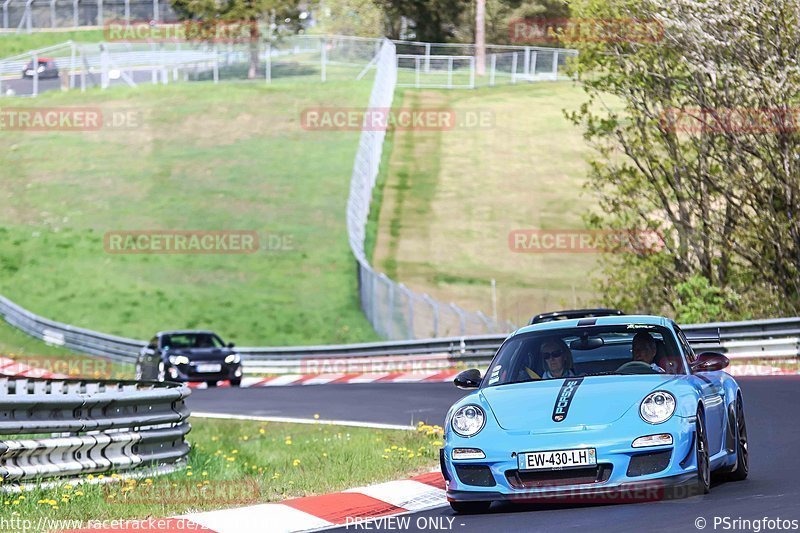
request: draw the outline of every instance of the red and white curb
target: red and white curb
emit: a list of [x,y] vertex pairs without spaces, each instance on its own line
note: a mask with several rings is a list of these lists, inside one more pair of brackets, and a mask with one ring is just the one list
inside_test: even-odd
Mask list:
[[329,494],[286,500],[282,502],[183,515],[165,519],[120,521],[106,529],[96,528],[75,531],[111,532],[135,529],[141,531],[210,531],[216,533],[294,533],[320,530],[358,524],[364,529],[369,521],[402,514],[426,510],[447,505],[444,481],[440,473],[433,472],[408,479],[388,482]]
[[174,518],[188,520],[217,533],[260,533],[264,531],[290,533],[324,529],[350,524],[361,523],[371,519],[424,510],[447,505],[443,479],[440,473],[433,472],[404,480],[394,481],[330,494],[287,500],[280,503],[261,505],[186,515]]
[[[288,374],[264,378],[250,377],[243,378],[241,387],[245,388],[260,387],[271,387],[297,385],[343,384],[372,383],[439,383],[452,381],[462,370],[454,369],[423,372],[395,373],[372,373],[350,374],[339,373],[325,374]],[[800,369],[796,370],[785,369],[769,365],[743,364],[737,364],[730,367],[725,371],[734,376],[761,376],[794,375],[800,374]],[[189,383],[189,387],[203,389],[208,387],[206,383]],[[219,387],[226,387],[230,384],[226,381],[219,383]]]
[[[452,369],[423,372],[393,373],[371,373],[349,374],[342,373],[320,374],[288,374],[264,378],[254,377],[246,377],[242,379],[241,387],[245,388],[260,387],[270,387],[294,385],[348,384],[365,383],[397,383],[450,382],[462,370]],[[207,384],[202,382],[198,383],[192,382],[189,387],[200,389],[207,388]],[[220,382],[219,386],[229,386],[228,381]]]
[[32,367],[24,363],[17,362],[16,360],[4,357],[0,357],[0,375],[15,377],[45,378],[52,379],[66,379],[70,376],[50,372],[40,368]]

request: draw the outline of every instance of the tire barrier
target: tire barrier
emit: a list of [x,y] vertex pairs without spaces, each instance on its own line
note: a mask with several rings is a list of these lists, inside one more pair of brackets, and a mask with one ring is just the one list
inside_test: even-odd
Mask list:
[[190,413],[185,402],[191,391],[188,386],[171,383],[120,381],[98,381],[0,378],[0,480],[4,483],[37,480],[51,477],[93,473],[123,472],[146,466],[157,467],[182,465],[190,449],[185,439],[191,428],[188,420]]

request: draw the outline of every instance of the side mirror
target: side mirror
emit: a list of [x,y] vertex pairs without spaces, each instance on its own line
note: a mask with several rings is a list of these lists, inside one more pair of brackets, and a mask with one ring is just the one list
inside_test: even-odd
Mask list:
[[692,370],[698,372],[718,371],[727,368],[729,365],[729,359],[723,354],[715,352],[703,352],[697,358],[691,365]]
[[227,347],[230,348],[234,348],[235,346],[236,345],[232,342],[228,343]]
[[454,384],[461,389],[474,389],[479,387],[481,382],[481,375],[479,369],[469,369],[458,374],[454,380]]

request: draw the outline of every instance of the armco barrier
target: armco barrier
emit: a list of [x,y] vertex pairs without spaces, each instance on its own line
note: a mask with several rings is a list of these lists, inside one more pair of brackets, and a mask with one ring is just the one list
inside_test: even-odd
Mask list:
[[[458,363],[468,364],[487,360],[491,358],[507,335],[487,335],[338,345],[283,347],[241,347],[236,350],[242,355],[246,373],[292,373],[300,370],[299,366],[310,359],[329,359],[432,355],[431,360],[440,364],[443,353],[452,367]],[[735,359],[766,358],[796,358],[800,352],[800,317],[777,319],[688,325],[682,326],[690,341],[699,350],[720,350]],[[82,353],[125,362],[134,362],[140,350],[147,344],[143,341],[109,335],[61,323],[41,317],[0,296],[0,315],[11,325],[38,339]],[[704,333],[719,330],[720,344],[709,344]]]
[[187,386],[168,383],[0,378],[0,478],[4,484],[80,474],[130,471],[140,467],[175,467],[181,465],[190,450],[184,437],[190,431],[189,412],[184,402],[191,392]]

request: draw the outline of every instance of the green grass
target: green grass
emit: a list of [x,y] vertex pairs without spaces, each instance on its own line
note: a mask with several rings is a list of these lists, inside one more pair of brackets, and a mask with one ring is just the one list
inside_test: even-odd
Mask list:
[[103,30],[97,29],[91,30],[63,31],[38,31],[30,34],[22,33],[0,33],[0,59],[10,56],[20,54],[32,50],[59,44],[69,40],[79,43],[93,43],[103,41]]
[[99,379],[133,379],[134,368],[132,364],[111,361],[106,359],[77,354],[65,349],[48,345],[23,333],[0,320],[0,357],[13,359],[19,363],[72,377]]
[[[0,293],[35,312],[52,319],[110,333],[144,339],[159,330],[175,328],[210,328],[240,345],[279,345],[370,341],[377,338],[359,308],[354,266],[345,235],[345,209],[358,132],[310,132],[299,126],[301,110],[317,106],[359,106],[368,100],[370,81],[313,83],[283,80],[273,83],[179,84],[75,93],[47,93],[34,101],[10,100],[8,106],[99,106],[105,111],[135,110],[139,126],[90,132],[0,132],[0,207]],[[104,252],[103,238],[106,231],[137,230],[250,230],[258,232],[264,247],[270,238],[287,238],[289,245],[252,254],[220,255],[117,255]]]
[[498,316],[522,325],[535,313],[561,308],[601,303],[588,281],[597,266],[597,255],[581,253],[514,253],[508,245],[509,232],[516,229],[574,230],[584,228],[583,215],[596,210],[596,202],[583,188],[588,167],[586,157],[591,153],[579,129],[564,117],[563,110],[575,110],[586,100],[582,89],[572,82],[544,82],[461,91],[407,89],[398,93],[396,106],[455,110],[457,118],[470,113],[485,113],[494,120],[488,127],[456,127],[452,129],[395,131],[384,189],[377,197],[381,200],[374,257],[375,266],[411,288],[445,302],[453,301],[466,310],[481,310],[491,317],[491,279],[497,280]]
[[322,494],[368,484],[396,479],[432,470],[437,465],[438,449],[441,445],[441,432],[428,426],[419,431],[382,430],[318,425],[192,419],[193,428],[187,439],[193,445],[186,470],[165,476],[100,486],[87,484],[25,491],[22,495],[0,494],[0,516],[17,516],[36,521],[40,518],[96,520],[171,516],[190,512],[278,501],[288,498]]

